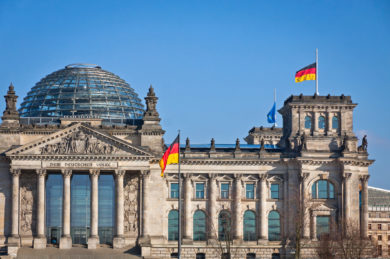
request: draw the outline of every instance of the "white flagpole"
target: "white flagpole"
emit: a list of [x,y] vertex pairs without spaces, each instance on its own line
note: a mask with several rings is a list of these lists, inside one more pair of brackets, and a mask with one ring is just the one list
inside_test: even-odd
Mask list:
[[178,204],[179,214],[178,221],[179,219],[178,226],[179,230],[177,231],[179,232],[178,235],[178,259],[181,259],[181,251],[182,233],[182,228],[181,224],[182,220],[181,219],[182,215],[181,196],[181,182],[180,163],[180,130],[178,130],[178,135],[179,141],[178,146],[179,144],[178,153],[178,185],[179,191]]
[[319,95],[318,86],[318,48],[316,48],[316,95]]
[[[274,103],[275,105],[276,106],[276,88],[274,88]],[[275,112],[275,118],[274,123],[274,127],[276,127],[276,111]],[[275,109],[277,108],[275,107]]]

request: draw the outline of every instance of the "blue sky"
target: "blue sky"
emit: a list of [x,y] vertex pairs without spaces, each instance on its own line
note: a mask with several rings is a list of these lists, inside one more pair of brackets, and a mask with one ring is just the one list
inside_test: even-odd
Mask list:
[[[350,95],[358,105],[354,114],[354,129],[358,136],[368,135],[370,157],[377,160],[371,168],[370,185],[390,189],[390,174],[387,163],[390,140],[390,117],[387,106],[390,94],[390,1],[385,1],[165,1],[65,1],[1,0],[0,8],[0,95],[4,95],[10,82],[14,83],[20,102],[34,84],[46,75],[71,63],[95,63],[125,79],[142,98],[146,95],[148,87],[152,83],[159,98],[158,108],[166,134],[166,142],[170,143],[181,128],[183,138],[189,136],[192,143],[208,143],[213,136],[217,143],[233,143],[237,137],[242,140],[253,126],[267,125],[266,116],[273,103],[273,88],[277,89],[278,109],[288,96],[301,94],[310,95],[314,93],[314,82],[293,83],[295,71],[313,62],[315,57],[315,48],[319,48],[319,94]],[[0,101],[0,111],[4,110],[4,101]],[[280,126],[281,117],[277,116]]]

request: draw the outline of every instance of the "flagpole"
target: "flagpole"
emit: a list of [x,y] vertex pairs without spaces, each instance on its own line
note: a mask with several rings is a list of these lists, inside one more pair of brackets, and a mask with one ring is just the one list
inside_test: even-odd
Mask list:
[[180,130],[178,130],[178,147],[179,145],[178,152],[178,186],[179,190],[178,199],[178,210],[179,208],[178,227],[179,227],[178,234],[178,259],[181,259],[181,255],[182,229],[181,225],[182,219],[181,221],[182,216],[182,212],[181,195],[181,182],[180,163]]
[[316,48],[316,95],[319,95],[318,88],[318,48]]
[[[276,106],[276,88],[274,88],[274,103]],[[274,118],[275,116],[274,120],[275,118],[274,123],[274,127],[276,127],[276,113],[275,111],[275,115]]]

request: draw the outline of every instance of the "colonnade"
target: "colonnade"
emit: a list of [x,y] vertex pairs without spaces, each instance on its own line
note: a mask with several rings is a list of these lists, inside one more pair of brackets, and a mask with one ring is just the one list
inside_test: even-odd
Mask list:
[[[61,172],[63,179],[62,235],[59,243],[60,248],[66,249],[72,247],[71,230],[71,183],[72,169],[62,169]],[[113,243],[114,248],[121,248],[125,245],[124,241],[124,180],[125,170],[114,170],[115,184],[115,203],[116,207],[115,236]],[[37,222],[36,235],[34,238],[34,248],[46,248],[45,221],[45,180],[47,173],[47,169],[35,169],[37,176]],[[88,238],[88,248],[95,248],[99,244],[98,227],[98,179],[101,171],[97,169],[89,169],[91,185],[91,232]],[[12,181],[12,210],[11,239],[19,245],[20,240],[19,231],[19,192],[20,186],[19,182],[21,173],[21,169],[11,169]]]

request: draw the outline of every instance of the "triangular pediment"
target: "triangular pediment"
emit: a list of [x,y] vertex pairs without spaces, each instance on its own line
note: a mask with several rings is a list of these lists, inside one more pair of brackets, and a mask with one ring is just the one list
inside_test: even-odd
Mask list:
[[125,141],[105,133],[87,125],[80,123],[78,123],[29,143],[6,152],[6,156],[12,157],[17,156],[126,156],[153,157],[153,154],[141,148],[135,146]]
[[321,203],[321,204],[317,204],[312,206],[311,210],[314,211],[332,211],[336,209],[330,206],[325,205],[327,204]]

